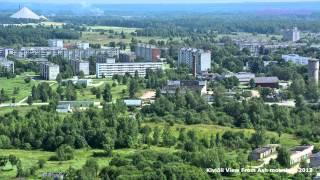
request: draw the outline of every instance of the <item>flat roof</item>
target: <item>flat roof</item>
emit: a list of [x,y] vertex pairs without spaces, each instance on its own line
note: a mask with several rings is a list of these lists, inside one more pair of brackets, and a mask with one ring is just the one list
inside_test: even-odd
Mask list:
[[256,83],[260,84],[261,83],[277,83],[279,82],[279,78],[274,76],[272,77],[256,77],[254,78],[255,82]]

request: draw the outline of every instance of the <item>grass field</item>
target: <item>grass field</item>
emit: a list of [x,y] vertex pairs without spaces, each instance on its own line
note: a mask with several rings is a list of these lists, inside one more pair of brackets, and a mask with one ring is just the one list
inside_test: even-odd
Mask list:
[[[85,149],[75,151],[75,158],[71,160],[67,161],[48,161],[51,156],[55,155],[55,153],[51,152],[35,150],[30,151],[20,150],[12,149],[14,150],[0,149],[0,156],[4,156],[13,155],[17,156],[21,160],[23,168],[29,168],[38,164],[36,163],[41,159],[46,160],[46,163],[43,169],[37,170],[36,175],[28,179],[41,179],[41,174],[45,172],[65,172],[70,166],[76,169],[80,169],[85,163],[87,159],[92,158],[93,152],[103,152],[103,150],[99,150]],[[8,171],[0,171],[0,179],[14,179],[16,175],[16,170],[15,166],[12,170]],[[115,155],[126,156],[134,153],[142,149],[121,149],[119,150],[114,150],[113,153]],[[98,158],[94,158],[98,163],[100,168],[107,166],[112,157],[100,157]],[[151,150],[159,152],[171,152],[175,151],[174,149],[158,147],[150,147]],[[5,169],[11,169],[10,166]]]
[[123,27],[107,26],[88,26],[89,29],[96,30],[114,30],[112,31],[121,33],[122,32],[127,33],[131,33],[137,31],[135,30],[139,30],[139,28],[131,28]]
[[[16,102],[18,102],[31,94],[31,92],[32,86],[38,84],[38,82],[33,80],[29,83],[26,83],[24,82],[25,76],[17,76],[16,78],[10,79],[4,78],[0,78],[0,89],[4,89],[6,94],[9,95],[10,98],[14,97],[16,98]],[[17,95],[13,94],[14,90],[14,88],[19,88],[19,91]]]
[[[116,100],[128,95],[127,90],[127,85],[117,85],[116,87],[112,87],[113,81],[110,79],[96,79],[94,80],[93,81],[93,86],[90,86],[85,89],[81,90],[78,91],[78,96],[77,100],[93,100],[97,101],[99,100],[95,98],[97,97],[91,93],[91,88],[93,87],[97,87],[101,89],[102,92],[106,84],[109,84],[111,87],[111,91],[113,100]],[[127,93],[123,94],[123,90],[127,91],[125,92]]]

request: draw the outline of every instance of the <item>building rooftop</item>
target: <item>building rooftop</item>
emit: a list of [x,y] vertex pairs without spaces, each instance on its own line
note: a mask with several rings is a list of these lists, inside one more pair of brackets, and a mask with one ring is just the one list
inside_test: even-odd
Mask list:
[[255,77],[255,83],[261,84],[268,83],[277,83],[279,82],[279,78],[274,76],[275,77]]
[[263,153],[268,151],[271,150],[271,147],[260,147],[262,148],[258,148],[254,150],[253,149],[253,153]]
[[128,106],[141,106],[142,104],[142,100],[138,99],[128,99],[124,100],[124,103]]

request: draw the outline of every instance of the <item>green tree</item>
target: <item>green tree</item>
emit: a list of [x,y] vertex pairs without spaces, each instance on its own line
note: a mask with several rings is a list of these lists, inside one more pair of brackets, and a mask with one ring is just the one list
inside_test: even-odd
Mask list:
[[278,161],[281,166],[289,168],[291,166],[290,161],[290,155],[288,149],[284,147],[279,147],[277,151],[278,151],[278,156],[276,160]]
[[106,84],[103,92],[103,99],[107,102],[111,102],[112,101],[112,97],[111,88],[109,84]]
[[58,148],[56,152],[56,156],[59,161],[65,161],[70,160],[74,158],[74,150],[71,146],[64,144],[62,145]]

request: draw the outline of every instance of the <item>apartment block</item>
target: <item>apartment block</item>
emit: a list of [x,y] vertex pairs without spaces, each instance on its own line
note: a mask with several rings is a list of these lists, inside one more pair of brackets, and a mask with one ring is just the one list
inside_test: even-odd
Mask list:
[[211,52],[200,49],[190,48],[182,48],[179,53],[178,60],[178,65],[187,65],[192,71],[194,75],[209,71],[211,68]]
[[144,77],[146,74],[146,70],[149,69],[153,70],[162,69],[163,67],[163,63],[157,62],[159,63],[153,62],[146,62],[142,63],[97,63],[96,66],[96,74],[97,78],[106,77],[111,77],[116,74],[121,75],[125,75],[125,73],[130,73],[128,74],[134,75],[136,71],[137,71],[140,77]]
[[45,63],[41,63],[40,66],[40,74],[43,79],[48,80],[56,80],[57,77],[60,71],[59,65],[54,64],[49,62]]
[[144,61],[149,62],[156,62],[160,61],[161,53],[161,49],[153,45],[147,44],[138,43],[135,48],[135,52],[136,56],[144,59]]
[[90,62],[81,60],[75,59],[71,60],[69,62],[72,67],[74,74],[77,75],[82,71],[84,74],[85,75],[89,75],[89,63]]
[[48,42],[48,46],[50,47],[54,47],[63,48],[64,46],[63,40],[57,39],[49,39]]

